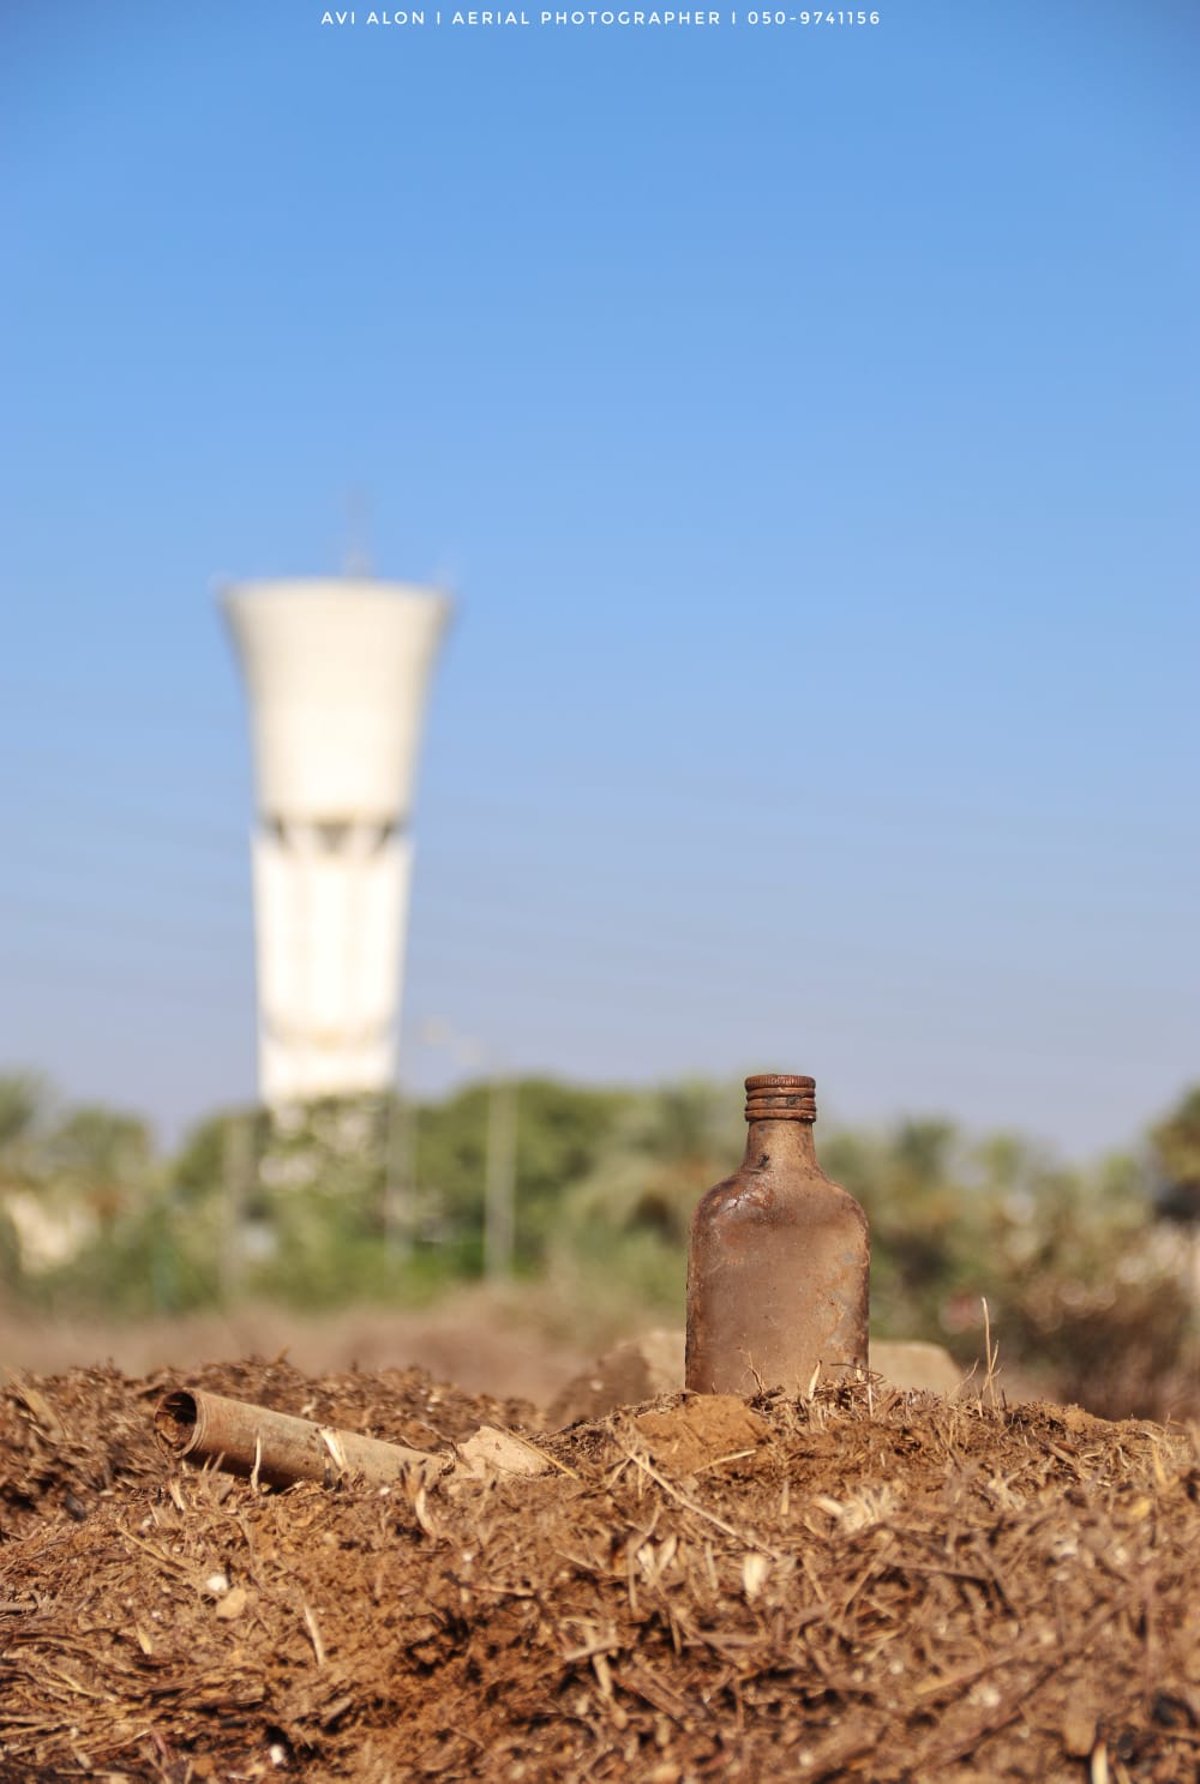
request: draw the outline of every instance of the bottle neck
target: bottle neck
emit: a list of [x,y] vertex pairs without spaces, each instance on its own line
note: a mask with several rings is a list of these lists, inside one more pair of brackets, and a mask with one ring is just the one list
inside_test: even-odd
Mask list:
[[751,1168],[761,1168],[765,1160],[778,1167],[817,1167],[812,1120],[766,1118],[752,1118],[748,1123],[744,1164]]

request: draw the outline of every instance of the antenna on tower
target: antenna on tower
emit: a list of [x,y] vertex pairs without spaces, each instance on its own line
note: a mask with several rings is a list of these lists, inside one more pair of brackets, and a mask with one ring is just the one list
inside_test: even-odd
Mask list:
[[343,569],[344,575],[349,578],[370,578],[374,568],[370,547],[371,517],[371,504],[369,492],[364,486],[353,486],[346,492],[347,541]]

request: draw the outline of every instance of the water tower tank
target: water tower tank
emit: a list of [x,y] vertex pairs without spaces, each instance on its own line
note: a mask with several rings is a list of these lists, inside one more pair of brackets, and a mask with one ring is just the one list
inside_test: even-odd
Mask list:
[[427,686],[451,606],[446,596],[427,587],[357,579],[245,582],[226,589],[222,602],[247,685],[254,761],[256,818],[253,853],[259,1040],[260,1093],[268,1106],[281,1107],[321,1097],[379,1091],[393,1083],[412,852],[409,815]]

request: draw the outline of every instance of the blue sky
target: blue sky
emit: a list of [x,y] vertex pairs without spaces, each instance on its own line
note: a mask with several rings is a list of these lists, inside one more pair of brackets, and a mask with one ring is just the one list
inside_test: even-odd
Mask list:
[[881,6],[879,27],[412,29],[325,26],[308,0],[221,0],[200,7],[53,0],[5,9],[0,136],[8,271],[2,296],[4,653],[0,659],[0,1066],[37,1066],[64,1091],[146,1109],[166,1131],[254,1089],[248,758],[241,694],[213,601],[214,578],[338,570],[355,491],[367,492],[370,550],[380,575],[449,578],[461,604],[434,690],[419,789],[405,1058],[415,1084],[437,1089],[462,1068],[419,1034],[436,1017],[514,1066],[602,1081],[773,1068],[814,1071],[830,1115],[871,1122],[908,1110],[1030,1130],[1076,1155],[1129,1141],[1200,1072],[1196,913],[1197,407],[1196,25],[1186,5],[909,0]]

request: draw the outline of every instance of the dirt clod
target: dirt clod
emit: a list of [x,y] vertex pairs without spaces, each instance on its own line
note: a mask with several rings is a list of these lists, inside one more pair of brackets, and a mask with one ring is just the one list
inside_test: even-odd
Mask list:
[[742,1459],[767,1435],[769,1427],[739,1398],[727,1395],[693,1396],[665,1411],[645,1412],[634,1421],[653,1459],[685,1475],[704,1465],[713,1465],[725,1459]]

